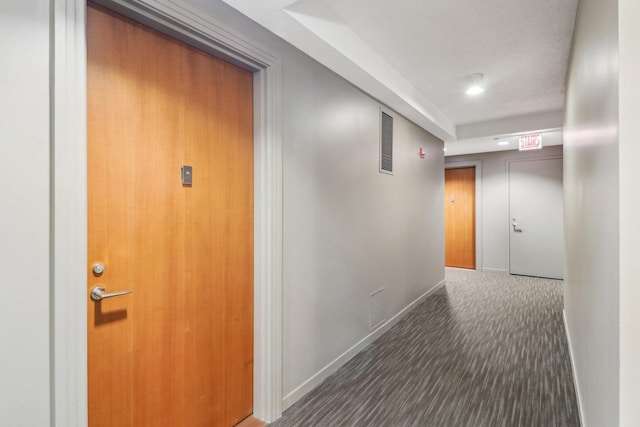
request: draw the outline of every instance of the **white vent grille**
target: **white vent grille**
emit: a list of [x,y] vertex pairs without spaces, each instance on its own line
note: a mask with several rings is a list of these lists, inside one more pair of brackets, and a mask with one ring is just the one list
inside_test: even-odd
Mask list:
[[380,150],[380,172],[392,174],[393,172],[393,117],[381,111]]

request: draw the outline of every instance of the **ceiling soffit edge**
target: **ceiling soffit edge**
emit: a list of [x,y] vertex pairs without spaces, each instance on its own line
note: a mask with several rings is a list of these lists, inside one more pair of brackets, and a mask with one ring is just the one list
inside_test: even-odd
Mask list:
[[433,104],[396,70],[322,4],[315,0],[302,0],[295,2],[288,0],[263,0],[257,1],[235,0],[222,0],[226,3],[304,52],[389,107],[442,140],[456,138],[456,126]]

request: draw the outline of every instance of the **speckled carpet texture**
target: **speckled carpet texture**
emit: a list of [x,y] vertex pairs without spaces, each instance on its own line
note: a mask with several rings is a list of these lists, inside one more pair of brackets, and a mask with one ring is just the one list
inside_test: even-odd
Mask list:
[[568,350],[562,318],[563,300],[563,281],[450,269],[446,270],[447,286],[437,291],[390,330],[285,412],[282,418],[270,426],[276,427],[307,426],[372,426],[505,427],[520,426],[543,427],[580,426]]

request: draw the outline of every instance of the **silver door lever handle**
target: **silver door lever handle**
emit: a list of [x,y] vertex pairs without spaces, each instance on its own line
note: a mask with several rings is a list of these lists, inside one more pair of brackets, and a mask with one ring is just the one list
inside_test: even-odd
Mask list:
[[522,229],[519,229],[515,227],[518,225],[515,221],[512,224],[514,232],[522,232]]
[[100,301],[104,299],[111,298],[132,293],[132,291],[130,290],[118,292],[110,293],[106,293],[106,289],[101,286],[96,286],[91,289],[91,299],[95,301]]

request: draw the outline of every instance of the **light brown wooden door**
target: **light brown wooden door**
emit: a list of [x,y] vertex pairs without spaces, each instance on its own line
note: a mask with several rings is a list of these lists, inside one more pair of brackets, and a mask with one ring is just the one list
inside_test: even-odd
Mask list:
[[[101,285],[107,293],[130,290],[134,293],[94,302],[88,297],[88,341],[89,423],[90,427],[231,426],[252,413],[253,339],[253,125],[252,74],[98,7],[88,8],[88,289]],[[182,185],[181,165],[192,166],[193,185]],[[103,263],[105,272],[96,275],[92,270],[93,263]]]
[[445,169],[445,266],[474,269],[476,268],[475,239],[475,167],[465,168]]

